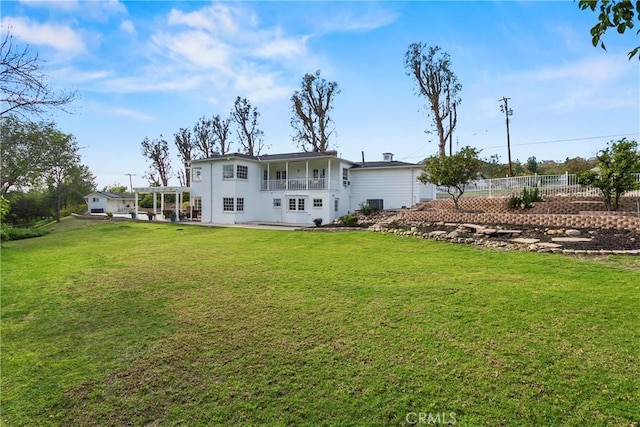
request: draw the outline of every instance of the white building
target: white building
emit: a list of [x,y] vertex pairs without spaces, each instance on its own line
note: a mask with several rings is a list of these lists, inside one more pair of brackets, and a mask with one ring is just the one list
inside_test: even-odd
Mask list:
[[395,209],[411,206],[420,201],[435,198],[434,185],[420,183],[417,178],[423,170],[423,165],[394,161],[391,153],[385,153],[383,161],[358,163],[338,158],[336,152],[301,152],[295,153],[252,156],[237,153],[213,156],[209,158],[191,161],[191,201],[194,210],[200,212],[201,221],[207,223],[230,224],[248,222],[263,222],[301,224],[312,224],[314,219],[321,218],[324,224],[358,209],[364,204],[371,204],[383,209]]
[[116,193],[97,191],[95,191],[84,197],[87,204],[89,213],[104,213],[108,212],[117,213],[127,213],[133,210],[135,205],[134,195],[124,193]]

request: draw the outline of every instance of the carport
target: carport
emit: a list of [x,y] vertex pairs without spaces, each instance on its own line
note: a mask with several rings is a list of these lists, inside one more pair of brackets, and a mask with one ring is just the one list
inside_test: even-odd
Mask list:
[[[171,194],[175,195],[175,207],[174,211],[176,219],[180,219],[180,210],[184,197],[183,197],[185,193],[190,194],[190,187],[176,187],[166,186],[166,187],[159,186],[155,187],[133,187],[135,203],[135,212],[138,213],[139,209],[139,194],[153,194],[153,211],[154,215],[158,215],[158,199],[157,195],[160,195],[160,212],[165,211],[165,194]],[[190,208],[188,214],[190,219],[192,219],[192,211]]]

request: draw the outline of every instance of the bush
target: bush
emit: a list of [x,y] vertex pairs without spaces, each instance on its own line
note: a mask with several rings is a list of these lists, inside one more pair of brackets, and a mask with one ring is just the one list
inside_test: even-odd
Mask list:
[[60,218],[69,216],[74,213],[78,214],[82,214],[86,212],[87,212],[87,206],[83,204],[80,204],[76,205],[71,205],[61,209],[60,212]]
[[358,223],[358,217],[355,215],[346,214],[339,218],[340,222],[340,225],[345,226],[356,226]]
[[20,240],[25,239],[39,237],[45,235],[50,232],[45,230],[40,229],[36,230],[29,228],[3,227],[2,226],[2,230],[1,237],[2,241]]
[[540,202],[544,199],[540,196],[538,187],[524,187],[520,196],[512,195],[507,202],[510,209],[528,209],[532,207],[534,202]]
[[376,207],[368,204],[361,203],[360,206],[360,210],[359,210],[363,215],[368,216],[380,210]]
[[111,218],[113,217],[113,213],[109,211],[107,212],[106,213],[107,217]]

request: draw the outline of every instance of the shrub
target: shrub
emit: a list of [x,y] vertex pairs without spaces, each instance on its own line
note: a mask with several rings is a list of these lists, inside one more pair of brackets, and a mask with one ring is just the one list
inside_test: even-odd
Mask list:
[[113,217],[113,213],[109,211],[107,212],[106,213],[107,217],[111,218]]
[[520,196],[512,195],[508,200],[508,205],[509,209],[528,209],[532,207],[534,202],[540,202],[544,199],[540,196],[538,187],[524,187]]
[[376,207],[368,204],[362,203],[360,204],[360,208],[359,210],[363,215],[368,216],[380,210]]
[[339,218],[341,226],[356,226],[358,223],[358,217],[355,215],[346,214]]
[[83,204],[79,204],[75,205],[71,205],[61,209],[60,213],[60,217],[65,217],[69,216],[74,213],[78,214],[82,214],[86,212],[87,210],[87,206]]
[[19,240],[38,237],[45,235],[49,233],[49,231],[40,229],[37,230],[29,228],[3,227],[1,235],[2,242],[3,241]]

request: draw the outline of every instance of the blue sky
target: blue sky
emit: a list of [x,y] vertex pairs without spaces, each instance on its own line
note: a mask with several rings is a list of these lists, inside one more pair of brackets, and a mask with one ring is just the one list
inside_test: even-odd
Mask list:
[[[498,100],[506,95],[514,112],[510,125],[513,159],[563,160],[567,157],[591,157],[610,140],[626,136],[637,140],[640,127],[640,60],[628,60],[626,54],[638,41],[635,30],[620,36],[612,30],[603,37],[608,51],[592,47],[589,32],[597,17],[595,13],[580,10],[574,1],[509,1],[337,2],[81,1],[45,2],[4,0],[1,7],[3,33],[10,25],[12,34],[44,58],[50,84],[57,89],[77,89],[79,97],[72,107],[73,114],[55,113],[52,118],[63,132],[75,135],[82,149],[83,160],[96,176],[99,188],[116,182],[128,185],[127,173],[134,173],[133,186],[147,185],[143,176],[148,167],[139,149],[142,139],[163,136],[173,145],[173,135],[182,127],[193,127],[200,116],[227,115],[237,95],[248,98],[261,114],[260,122],[269,154],[298,151],[291,139],[290,98],[304,74],[320,69],[323,77],[338,83],[342,91],[335,101],[333,115],[337,132],[331,143],[343,158],[358,161],[363,150],[366,160],[381,160],[383,152],[393,152],[396,160],[416,162],[437,152],[437,135],[424,132],[432,126],[423,102],[414,92],[414,82],[405,72],[403,61],[408,45],[416,41],[439,46],[451,55],[452,67],[462,85],[458,125],[454,140],[480,149],[483,158],[496,154],[506,163],[506,127]],[[180,166],[175,155],[174,171]]]

